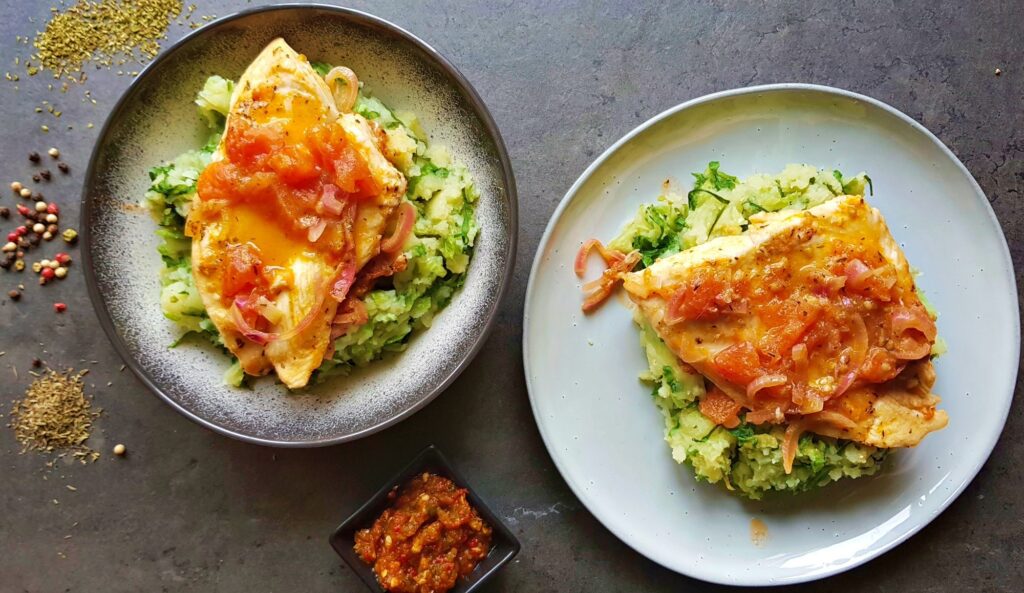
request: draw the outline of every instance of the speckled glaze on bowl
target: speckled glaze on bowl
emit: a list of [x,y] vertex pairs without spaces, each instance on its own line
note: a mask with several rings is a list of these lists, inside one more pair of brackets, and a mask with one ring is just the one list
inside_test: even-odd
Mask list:
[[[246,11],[205,26],[168,49],[139,75],[114,109],[100,135],[87,172],[82,207],[83,248],[88,289],[102,325],[121,356],[144,383],[177,410],[201,424],[229,436],[256,443],[281,446],[321,446],[355,439],[382,429],[419,410],[457,377],[481,347],[501,300],[514,262],[517,222],[514,178],[502,139],[484,104],[463,76],[431,47],[399,27],[362,12],[320,5],[287,5]],[[204,142],[209,132],[197,116],[193,98],[208,75],[217,74],[236,79],[267,42],[279,36],[311,59],[350,66],[373,94],[395,109],[416,112],[433,143],[447,144],[455,158],[468,166],[481,193],[477,214],[480,232],[465,284],[428,330],[414,334],[406,351],[295,395],[269,377],[256,381],[251,391],[224,386],[222,376],[231,361],[224,354],[195,340],[168,348],[181,332],[161,314],[159,303],[159,257],[154,222],[138,205],[148,185],[148,169]]]

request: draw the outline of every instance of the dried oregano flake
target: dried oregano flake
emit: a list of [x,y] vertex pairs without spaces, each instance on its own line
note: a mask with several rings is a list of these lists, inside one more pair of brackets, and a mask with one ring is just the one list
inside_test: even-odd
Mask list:
[[123,64],[132,58],[147,60],[156,56],[160,49],[159,40],[165,38],[169,23],[182,12],[182,0],[80,0],[63,12],[55,12],[43,31],[36,36],[33,43],[36,51],[34,59],[57,76],[79,72],[86,61],[95,60],[102,65]]
[[83,462],[95,460],[100,455],[86,445],[95,418],[99,416],[100,410],[93,408],[91,400],[85,396],[82,378],[85,372],[77,373],[70,369],[61,373],[50,370],[32,382],[21,399],[14,402],[10,415],[12,428],[24,451],[33,450],[47,452],[71,453]]

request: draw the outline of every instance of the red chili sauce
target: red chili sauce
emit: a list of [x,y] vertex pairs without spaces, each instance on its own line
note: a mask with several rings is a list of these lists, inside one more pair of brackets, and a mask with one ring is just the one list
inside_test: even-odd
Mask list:
[[364,562],[372,566],[382,587],[388,591],[400,593],[441,593],[454,587],[458,578],[468,575],[489,552],[492,531],[466,499],[467,489],[458,487],[449,479],[428,473],[424,473],[388,494],[393,504],[381,514],[372,527],[356,532],[354,549]]

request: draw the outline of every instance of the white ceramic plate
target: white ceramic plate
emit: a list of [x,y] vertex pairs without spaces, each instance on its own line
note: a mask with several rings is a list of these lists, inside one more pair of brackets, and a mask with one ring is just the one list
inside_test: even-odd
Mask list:
[[[666,111],[632,131],[595,161],[570,189],[549,224],[533,265],[524,314],[524,361],[533,411],[549,452],[575,494],[608,529],[640,553],[675,571],[712,582],[748,585],[784,584],[821,578],[866,562],[907,539],[945,509],[980,470],[1003,428],[1013,394],[1020,344],[1017,292],[1007,245],[985,195],[959,160],[926,129],[892,107],[866,97],[827,87],[790,84],[749,88],[709,95]],[[875,183],[871,203],[881,210],[912,264],[921,270],[920,284],[940,312],[938,327],[950,350],[937,360],[937,392],[950,416],[949,426],[914,449],[895,453],[880,476],[842,482],[801,496],[779,495],[762,502],[749,502],[729,494],[720,486],[695,482],[691,469],[675,464],[662,437],[662,419],[636,375],[647,366],[629,312],[614,300],[589,317],[580,313],[581,285],[572,272],[573,256],[586,238],[613,238],[642,203],[654,201],[666,176],[690,184],[689,172],[701,171],[709,160],[719,160],[724,170],[742,177],[757,172],[775,172],[793,161],[851,172],[867,171]],[[757,546],[749,534],[753,517],[767,524],[768,539]]]

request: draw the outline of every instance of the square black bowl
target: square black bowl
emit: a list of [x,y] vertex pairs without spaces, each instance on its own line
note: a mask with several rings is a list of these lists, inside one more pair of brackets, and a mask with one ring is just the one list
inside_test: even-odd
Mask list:
[[420,473],[429,472],[450,479],[455,485],[466,489],[469,503],[492,529],[492,539],[490,553],[469,575],[456,581],[450,593],[470,593],[494,574],[520,551],[520,543],[503,523],[476,494],[462,475],[458,473],[434,445],[430,445],[361,507],[340,525],[331,536],[330,543],[335,550],[371,590],[380,593],[383,589],[378,582],[372,567],[364,563],[354,551],[354,537],[356,532],[371,525],[391,503],[387,495],[396,487],[400,487]]

